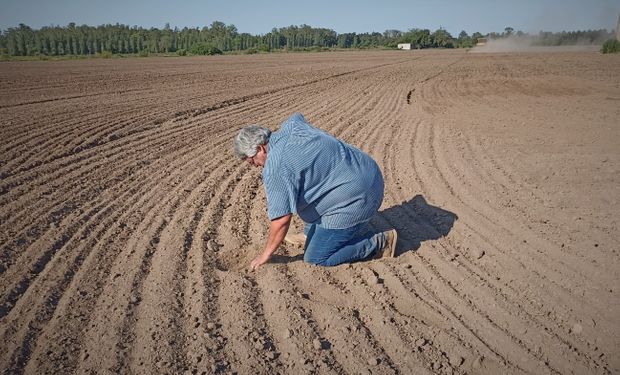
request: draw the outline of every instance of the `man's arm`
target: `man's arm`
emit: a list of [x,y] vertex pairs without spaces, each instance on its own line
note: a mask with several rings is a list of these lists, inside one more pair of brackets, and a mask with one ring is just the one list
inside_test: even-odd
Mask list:
[[286,235],[291,222],[292,214],[288,214],[271,221],[267,240],[264,251],[252,261],[250,265],[252,269],[256,269],[268,261],[281,243]]

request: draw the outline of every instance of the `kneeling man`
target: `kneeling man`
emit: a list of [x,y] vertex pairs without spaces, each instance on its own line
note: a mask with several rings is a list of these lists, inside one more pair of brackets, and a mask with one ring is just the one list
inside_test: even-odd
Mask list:
[[234,151],[238,157],[262,169],[263,183],[266,191],[268,215],[270,222],[268,238],[263,252],[251,262],[251,268],[255,269],[266,263],[286,237],[293,242],[295,236],[287,235],[293,213],[296,213],[305,223],[304,234],[297,235],[304,243],[304,262],[324,266],[333,266],[369,258],[393,257],[398,234],[393,230],[374,234],[369,225],[370,219],[376,214],[383,200],[384,184],[381,172],[377,164],[369,155],[354,147],[309,124],[300,113],[295,113],[275,132],[256,125],[251,125],[241,129],[234,141]]

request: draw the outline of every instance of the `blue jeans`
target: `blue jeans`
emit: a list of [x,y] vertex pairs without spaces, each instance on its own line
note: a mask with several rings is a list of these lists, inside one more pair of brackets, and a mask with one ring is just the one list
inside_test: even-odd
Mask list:
[[345,263],[349,263],[361,260],[375,254],[378,250],[382,248],[385,242],[385,237],[383,233],[373,233],[368,222],[364,222],[349,228],[343,229],[326,229],[314,224],[306,224],[304,230],[306,237],[304,259],[305,262],[317,265],[326,266],[334,266]]

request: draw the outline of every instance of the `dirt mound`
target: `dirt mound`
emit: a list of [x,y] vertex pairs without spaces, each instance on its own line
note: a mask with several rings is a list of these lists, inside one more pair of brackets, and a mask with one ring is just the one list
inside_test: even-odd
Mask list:
[[[119,372],[124,373],[435,373],[446,374],[549,373],[608,374],[620,372],[620,323],[618,218],[620,189],[620,111],[620,57],[587,52],[471,54],[461,51],[367,52],[16,63],[4,63],[0,75],[0,366],[7,373]],[[261,123],[274,129],[294,111],[301,111],[310,122],[373,155],[384,172],[387,193],[380,213],[372,222],[375,229],[396,228],[399,232],[398,258],[326,268],[304,264],[302,250],[284,245],[270,264],[253,273],[246,267],[263,245],[267,229],[264,194],[259,171],[233,158],[231,139],[244,124]]]

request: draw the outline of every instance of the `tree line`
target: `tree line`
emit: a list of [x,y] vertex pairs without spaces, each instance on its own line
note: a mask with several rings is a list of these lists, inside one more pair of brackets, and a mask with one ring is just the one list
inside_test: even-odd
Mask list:
[[[12,56],[45,56],[115,54],[138,54],[142,55],[167,53],[188,54],[216,54],[231,51],[245,51],[249,53],[261,51],[337,48],[396,48],[398,43],[411,43],[413,48],[468,48],[474,46],[480,37],[501,38],[529,35],[508,27],[501,33],[491,33],[484,35],[478,32],[470,35],[464,30],[455,38],[443,28],[434,31],[415,28],[407,31],[387,30],[382,33],[337,33],[333,30],[325,28],[316,28],[306,25],[275,28],[263,35],[254,35],[247,33],[240,33],[235,26],[217,21],[202,28],[171,28],[168,23],[162,29],[114,24],[109,24],[98,26],[78,25],[71,23],[66,26],[47,26],[36,30],[23,24],[0,31],[0,54]],[[557,45],[587,43],[601,43],[605,40],[613,37],[613,32],[603,29],[555,33],[545,31],[531,37],[536,45]]]

